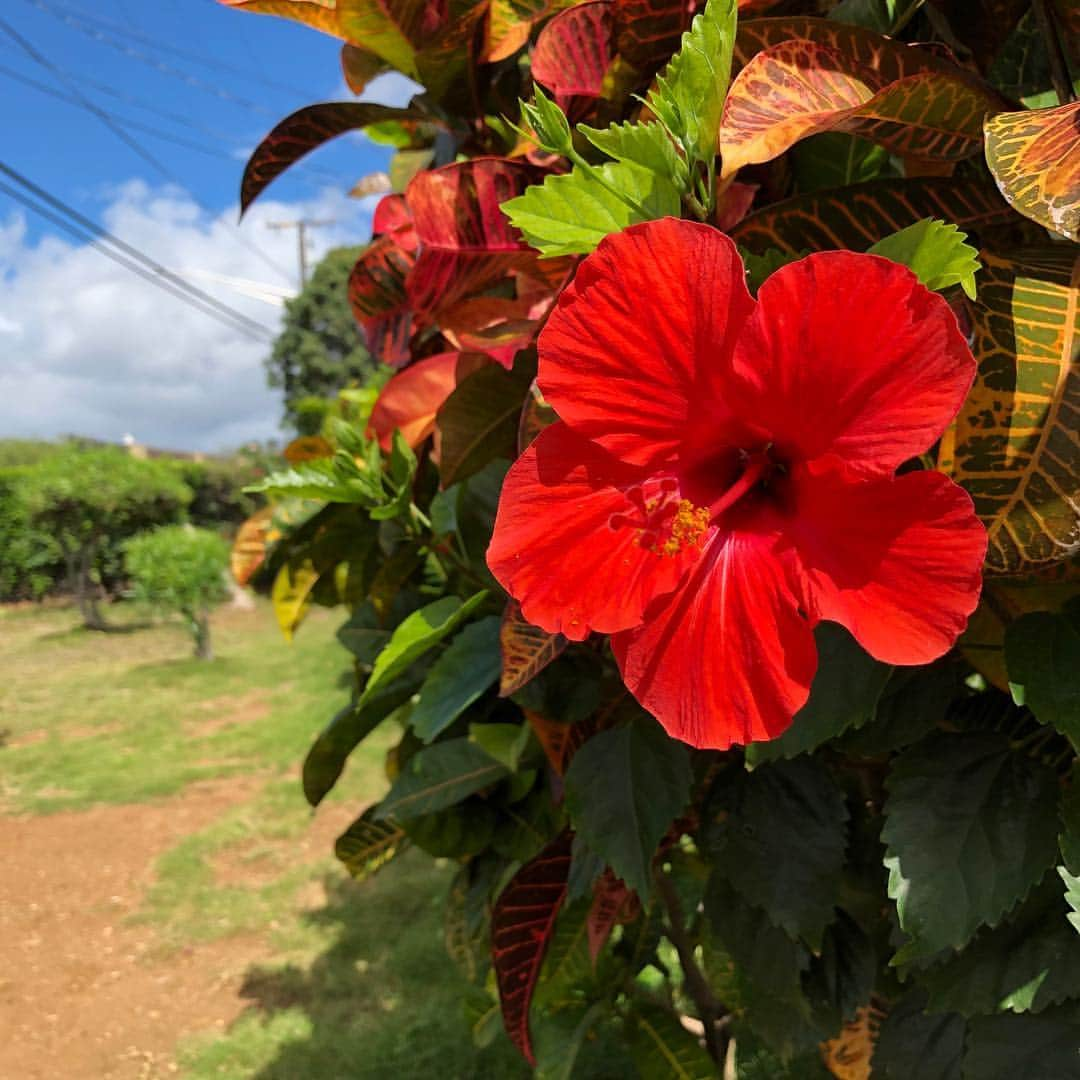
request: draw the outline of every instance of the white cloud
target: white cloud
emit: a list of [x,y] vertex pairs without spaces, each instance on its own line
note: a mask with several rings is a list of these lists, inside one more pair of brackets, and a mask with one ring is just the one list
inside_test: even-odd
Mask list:
[[[277,434],[281,401],[267,387],[262,363],[270,347],[190,307],[86,247],[48,236],[30,240],[22,213],[0,219],[0,436],[51,437],[70,432],[118,442],[129,430],[142,442],[165,448],[214,450]],[[266,229],[267,221],[299,218],[334,219],[334,225],[309,232],[312,262],[333,245],[361,242],[369,236],[372,200],[351,200],[331,188],[305,203],[287,204],[266,199],[251,209],[238,233],[235,206],[216,216],[203,212],[182,190],[130,182],[113,191],[100,218],[110,231],[172,270],[200,272],[192,283],[276,332],[281,309],[228,289],[210,274],[282,286],[296,283],[296,237],[294,231]],[[266,264],[252,245],[264,252],[285,274]]]

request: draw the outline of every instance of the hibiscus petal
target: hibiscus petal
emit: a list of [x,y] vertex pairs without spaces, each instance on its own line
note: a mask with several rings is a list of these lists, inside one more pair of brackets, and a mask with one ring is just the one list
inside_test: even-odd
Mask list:
[[736,532],[717,536],[676,594],[649,612],[643,626],[612,637],[612,646],[626,685],[672,736],[697,747],[720,749],[779,736],[806,701],[816,665],[816,650],[810,625],[801,615],[783,565],[775,553],[776,533]]
[[572,640],[584,640],[591,631],[612,633],[638,625],[649,602],[674,590],[690,565],[700,557],[700,549],[691,543],[675,556],[660,555],[639,544],[640,530],[628,525],[612,526],[635,511],[627,493],[648,480],[643,470],[622,464],[559,421],[542,431],[509,471],[503,486],[487,560],[492,573],[521,606],[525,619],[551,633],[561,633]]
[[651,467],[672,457],[681,442],[691,410],[701,403],[702,387],[729,364],[735,341],[754,305],[745,285],[743,266],[732,241],[717,230],[701,224],[669,218],[632,227],[606,238],[579,268],[574,280],[560,297],[539,340],[539,385],[546,399],[570,426],[625,461]]
[[864,472],[890,473],[908,459],[926,450],[941,435],[964,401],[975,375],[976,363],[944,298],[926,289],[908,269],[881,257],[838,251],[811,255],[772,274],[759,289],[758,306],[746,326],[735,353],[735,370],[730,392],[733,408],[770,428],[780,456],[805,462],[831,452]]
[[890,664],[926,664],[948,651],[963,630],[978,601],[987,538],[968,494],[944,475],[934,472],[912,472],[895,478],[863,480],[840,468],[818,471],[803,468],[792,474],[795,514],[789,528],[805,574],[806,605],[814,616],[842,623],[873,657]]

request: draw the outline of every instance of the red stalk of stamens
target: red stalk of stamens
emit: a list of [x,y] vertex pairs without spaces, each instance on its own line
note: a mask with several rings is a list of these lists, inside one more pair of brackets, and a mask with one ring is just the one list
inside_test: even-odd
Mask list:
[[741,475],[722,496],[709,505],[710,513],[714,518],[730,507],[757,484],[766,474],[770,465],[769,461],[763,457],[751,461]]

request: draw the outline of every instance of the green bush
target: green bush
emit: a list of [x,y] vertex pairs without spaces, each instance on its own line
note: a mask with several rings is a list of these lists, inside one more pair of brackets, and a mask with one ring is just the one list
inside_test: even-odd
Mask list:
[[209,611],[228,596],[225,574],[229,556],[229,545],[217,533],[187,525],[163,526],[131,538],[125,545],[126,563],[136,597],[163,609],[179,613],[186,620],[194,641],[196,657],[212,659],[209,623]]
[[21,483],[27,466],[0,468],[0,601],[39,599],[63,578],[64,564],[62,552],[54,537],[33,525],[26,504]]

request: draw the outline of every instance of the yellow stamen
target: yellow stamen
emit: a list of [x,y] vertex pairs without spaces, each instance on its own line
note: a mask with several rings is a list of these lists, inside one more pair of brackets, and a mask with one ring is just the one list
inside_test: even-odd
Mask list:
[[684,499],[679,502],[677,510],[671,524],[671,534],[660,550],[663,555],[671,557],[676,555],[685,547],[698,544],[709,525],[710,515],[708,508],[697,507],[688,500]]

